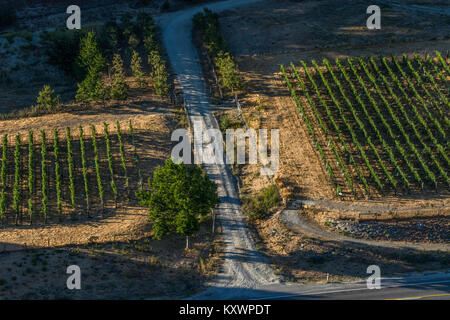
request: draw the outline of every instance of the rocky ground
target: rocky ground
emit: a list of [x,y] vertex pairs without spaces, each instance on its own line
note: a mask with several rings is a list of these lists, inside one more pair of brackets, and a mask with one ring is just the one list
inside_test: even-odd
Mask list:
[[450,217],[435,217],[407,219],[399,219],[379,221],[374,220],[370,221],[362,221],[358,222],[350,220],[340,220],[332,218],[325,218],[323,222],[323,226],[331,231],[356,238],[372,240],[405,241],[411,242],[450,243]]

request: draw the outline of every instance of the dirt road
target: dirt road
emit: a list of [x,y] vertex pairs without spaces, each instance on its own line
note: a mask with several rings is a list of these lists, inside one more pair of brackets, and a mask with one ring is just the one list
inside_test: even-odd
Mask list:
[[[221,203],[218,209],[218,219],[221,226],[226,245],[224,266],[216,280],[217,287],[213,287],[201,295],[205,298],[224,298],[222,288],[251,288],[261,285],[267,285],[280,282],[264,258],[256,249],[246,227],[235,184],[229,168],[225,165],[217,164],[206,164],[205,168],[210,177],[218,184],[218,191]],[[202,70],[198,60],[198,56],[191,37],[192,17],[204,7],[217,11],[257,1],[258,0],[232,0],[230,1],[214,3],[164,15],[159,21],[163,31],[163,40],[173,69],[176,74],[181,88],[182,88],[189,116],[191,123],[200,122],[205,129],[217,128],[217,124],[213,118],[209,106],[211,102],[203,80]]]

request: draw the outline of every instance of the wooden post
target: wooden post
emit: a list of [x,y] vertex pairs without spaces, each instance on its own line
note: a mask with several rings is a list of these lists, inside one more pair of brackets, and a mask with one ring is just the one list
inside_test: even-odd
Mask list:
[[212,213],[213,221],[212,228],[212,232],[214,235],[215,229],[215,213],[214,209],[211,209]]

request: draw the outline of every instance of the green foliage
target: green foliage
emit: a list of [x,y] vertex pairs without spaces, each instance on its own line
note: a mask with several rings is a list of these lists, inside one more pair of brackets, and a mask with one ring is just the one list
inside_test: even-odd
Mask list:
[[92,142],[94,149],[95,159],[94,157],[96,175],[97,185],[99,194],[99,198],[101,203],[102,209],[104,212],[104,192],[100,171],[100,161],[99,157],[98,148],[96,137],[96,133],[95,126],[91,125],[92,138]]
[[123,62],[119,54],[115,54],[113,59],[112,74],[112,84],[111,88],[110,93],[112,99],[122,100],[127,98],[128,94],[127,95],[128,86],[125,80],[125,75],[123,67]]
[[156,40],[156,35],[155,35],[153,30],[149,30],[147,35],[145,35],[143,42],[145,51],[149,53],[153,51],[155,51],[159,52],[160,50],[157,39]]
[[281,200],[278,190],[278,188],[274,183],[258,193],[255,198],[248,199],[244,202],[243,206],[243,210],[249,218],[250,220],[254,220],[263,218],[267,213],[271,209],[279,205]]
[[48,222],[47,221],[48,213],[48,193],[47,189],[48,185],[47,168],[46,159],[47,150],[46,145],[46,135],[44,130],[41,130],[41,184],[42,200],[41,204],[42,204],[41,212],[44,216],[44,223]]
[[55,168],[55,183],[56,191],[57,207],[57,211],[61,218],[62,212],[62,203],[61,194],[62,196],[61,187],[61,181],[60,162],[59,141],[59,134],[58,129],[54,128],[54,146]]
[[14,154],[15,170],[14,178],[13,199],[13,208],[15,212],[15,220],[17,225],[19,221],[20,208],[21,188],[21,139],[20,135],[16,135],[16,142]]
[[95,32],[91,31],[80,40],[80,53],[77,59],[78,64],[87,74],[85,78],[78,86],[78,90],[75,98],[77,102],[87,103],[87,102],[104,100],[108,98],[108,93],[104,83],[103,84],[102,77],[103,71],[106,65],[106,62],[101,52]]
[[161,239],[165,234],[177,233],[186,236],[190,236],[199,229],[199,218],[205,215],[219,203],[216,184],[210,180],[206,174],[200,167],[194,166],[187,166],[182,163],[176,164],[170,159],[165,162],[165,165],[157,168],[153,175],[153,179],[149,179],[149,186],[152,191],[139,191],[136,195],[141,200],[140,204],[145,207],[149,208],[149,220],[153,223],[152,230],[156,239]]
[[67,151],[67,157],[69,172],[69,185],[71,204],[72,208],[75,208],[76,203],[75,202],[75,194],[74,173],[74,165],[73,156],[72,145],[71,132],[69,127],[66,128]]
[[223,53],[216,57],[216,64],[219,70],[221,76],[221,80],[224,87],[232,91],[241,87],[241,82],[239,76],[239,72],[236,64],[228,52],[227,53]]
[[204,9],[204,12],[196,14],[193,19],[194,28],[199,31],[202,38],[202,40],[206,47],[210,56],[219,70],[221,77],[221,81],[224,87],[232,91],[241,87],[242,85],[239,75],[239,69],[228,51],[227,47],[221,33],[219,21],[217,14],[208,9]]
[[121,158],[121,165],[124,172],[125,180],[125,187],[128,188],[129,184],[129,180],[128,178],[126,162],[125,157],[124,144],[122,136],[120,129],[120,124],[118,120],[116,123],[117,132],[117,136],[119,141],[120,154]]
[[1,174],[1,178],[2,188],[0,196],[0,217],[3,221],[6,215],[6,187],[7,165],[7,154],[8,144],[7,135],[6,133],[3,137],[2,144],[2,159]]
[[137,51],[133,50],[132,55],[131,64],[131,68],[133,75],[135,78],[139,88],[144,89],[148,86],[144,78],[144,73],[142,69],[142,60]]
[[86,208],[87,216],[89,216],[89,185],[87,167],[85,149],[85,145],[83,128],[80,124],[79,128],[80,136],[80,144],[81,156],[82,170],[84,185],[84,195],[86,203]]
[[79,54],[77,58],[77,62],[81,68],[88,72],[88,68],[94,68],[98,71],[103,71],[106,65],[106,61],[103,57],[97,37],[95,31],[89,31],[86,35],[81,38],[79,44]]
[[170,90],[170,85],[168,82],[168,73],[166,69],[165,61],[161,57],[158,51],[151,51],[148,57],[148,62],[151,66],[152,69],[151,74],[152,79],[154,88],[157,94],[161,96],[167,96]]
[[135,143],[134,134],[134,130],[131,119],[129,121],[129,132],[131,140],[131,143],[133,147],[134,151],[135,161],[135,165],[137,169],[138,173],[139,184],[139,188],[140,190],[142,189],[143,181],[140,169],[139,161],[139,157],[137,152],[137,148]]
[[228,51],[224,40],[221,34],[219,22],[218,15],[209,9],[205,8],[203,13],[199,13],[194,16],[193,20],[195,29],[199,30],[202,40],[205,44],[212,58],[214,58],[220,55],[220,53],[226,52]]
[[34,213],[33,203],[34,185],[35,180],[34,175],[34,135],[32,130],[30,130],[28,134],[28,189],[29,193],[28,206],[28,213],[30,221],[31,224]]
[[110,174],[110,184],[112,192],[113,192],[114,198],[116,204],[117,206],[117,189],[114,178],[113,160],[112,155],[110,142],[110,138],[108,128],[108,126],[106,122],[104,122],[104,130],[106,146],[106,149],[108,161],[108,166]]
[[128,43],[131,48],[135,50],[139,45],[140,42],[138,38],[135,34],[131,34],[129,38]]
[[55,93],[53,89],[48,85],[44,85],[43,89],[39,92],[39,96],[37,98],[37,104],[40,106],[49,110],[55,109],[60,103],[60,97],[55,95]]

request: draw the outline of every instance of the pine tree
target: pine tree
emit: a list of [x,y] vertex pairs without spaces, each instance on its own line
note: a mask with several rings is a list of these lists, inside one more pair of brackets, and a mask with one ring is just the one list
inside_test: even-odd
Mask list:
[[78,90],[75,98],[77,102],[86,103],[93,101],[105,100],[107,98],[108,94],[102,79],[102,75],[106,65],[106,61],[101,52],[95,33],[92,31],[80,40],[80,53],[78,59],[77,58],[78,65],[84,69],[86,73],[86,77],[82,82],[78,84]]
[[152,75],[153,86],[157,94],[161,96],[167,96],[169,92],[170,88],[168,81],[168,71],[167,73],[165,62],[157,51],[151,51],[148,58],[148,61],[152,68],[151,77]]
[[60,97],[55,95],[55,93],[53,89],[49,86],[48,85],[44,85],[43,89],[39,92],[39,96],[37,98],[37,104],[40,106],[49,110],[55,109],[60,103]]
[[125,75],[123,67],[123,62],[119,54],[115,54],[113,59],[112,74],[112,79],[113,77],[112,84],[110,93],[112,99],[122,100],[127,98],[127,94],[128,86],[125,80]]
[[139,88],[144,89],[146,88],[147,84],[144,78],[144,73],[142,70],[142,60],[137,51],[133,50],[132,55],[131,63],[131,67],[133,75],[135,78]]

